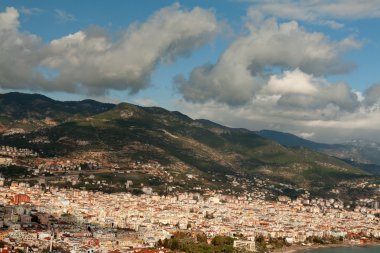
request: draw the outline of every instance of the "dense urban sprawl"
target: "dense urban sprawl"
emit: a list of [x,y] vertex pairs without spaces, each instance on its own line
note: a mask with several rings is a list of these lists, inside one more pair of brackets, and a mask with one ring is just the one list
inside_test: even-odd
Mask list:
[[[218,235],[230,236],[235,238],[234,246],[255,251],[255,239],[259,236],[266,238],[284,238],[288,244],[303,243],[310,237],[324,238],[329,237],[351,239],[380,238],[380,225],[378,215],[380,211],[377,206],[373,208],[358,207],[349,211],[339,200],[311,198],[306,195],[295,200],[281,196],[277,202],[268,201],[249,193],[239,196],[227,196],[210,192],[202,194],[190,193],[181,193],[163,196],[153,194],[136,196],[128,193],[117,193],[111,194],[71,189],[43,188],[38,185],[32,187],[25,183],[13,182],[10,187],[0,187],[0,224],[3,228],[0,233],[0,239],[5,250],[12,248],[27,251],[41,252],[45,249],[54,248],[65,249],[69,252],[144,252],[144,248],[153,248],[157,246],[157,242],[169,239],[178,231],[186,231],[194,234],[201,233],[211,239]],[[164,250],[157,248],[156,253]]]

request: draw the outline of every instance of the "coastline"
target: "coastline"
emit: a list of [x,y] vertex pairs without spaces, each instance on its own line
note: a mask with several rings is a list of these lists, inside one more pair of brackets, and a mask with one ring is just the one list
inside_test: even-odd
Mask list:
[[294,245],[277,249],[271,252],[273,253],[299,253],[310,250],[324,248],[351,247],[357,247],[376,246],[380,246],[380,242],[367,242],[369,243],[361,244],[353,244],[349,243],[335,244],[323,244],[303,245]]

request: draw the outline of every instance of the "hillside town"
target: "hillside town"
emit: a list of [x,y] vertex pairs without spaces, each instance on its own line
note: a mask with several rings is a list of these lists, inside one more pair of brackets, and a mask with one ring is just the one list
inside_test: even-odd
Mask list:
[[160,196],[154,193],[137,196],[127,193],[116,193],[110,194],[72,189],[62,189],[51,187],[30,186],[26,183],[12,182],[11,187],[0,187],[0,238],[2,248],[0,252],[11,252],[15,250],[21,252],[48,252],[58,248],[58,252],[165,252],[170,249],[158,248],[158,242],[172,238],[175,233],[188,232],[193,235],[201,233],[207,237],[208,242],[218,235],[234,237],[234,247],[242,248],[254,252],[256,248],[256,241],[259,236],[267,240],[271,238],[283,238],[288,245],[306,243],[309,238],[334,238],[352,243],[362,243],[366,240],[380,238],[379,207],[375,206],[371,208],[360,207],[350,210],[338,200],[332,199],[311,198],[306,195],[293,200],[285,196],[279,197],[278,201],[266,201],[248,192],[240,196],[230,196],[209,192],[203,194],[193,193],[181,193],[164,196]]

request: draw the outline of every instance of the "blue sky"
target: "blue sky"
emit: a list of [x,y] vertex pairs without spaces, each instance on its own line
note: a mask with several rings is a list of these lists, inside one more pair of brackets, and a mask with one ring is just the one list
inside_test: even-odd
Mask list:
[[[380,2],[373,0],[300,1],[296,0],[274,1],[240,1],[236,0],[204,1],[100,1],[96,0],[68,1],[0,1],[0,49],[7,54],[0,63],[0,88],[5,92],[10,91],[39,92],[60,100],[76,100],[91,97],[99,100],[115,102],[126,101],[143,105],[157,105],[172,110],[180,110],[196,118],[205,117],[230,126],[243,127],[256,130],[266,128],[290,132],[312,139],[334,142],[355,138],[365,138],[377,132],[373,126],[379,120],[377,95],[380,95],[378,63],[380,59]],[[22,42],[22,49],[11,46],[13,40]],[[340,135],[331,135],[329,131],[344,128]],[[9,71],[9,61],[19,71]],[[358,122],[351,127],[346,127],[347,122]],[[174,18],[178,24],[172,24]]]

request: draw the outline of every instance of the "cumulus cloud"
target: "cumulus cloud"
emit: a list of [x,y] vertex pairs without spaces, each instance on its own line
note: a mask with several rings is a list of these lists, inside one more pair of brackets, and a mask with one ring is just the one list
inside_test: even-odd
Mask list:
[[19,15],[18,11],[15,8],[11,7],[7,7],[4,13],[0,13],[0,29],[3,31],[12,31],[17,29],[19,25],[19,19],[18,21]]
[[250,9],[247,19],[247,34],[237,37],[223,53],[215,64],[210,64],[194,68],[189,77],[179,76],[175,77],[175,85],[183,95],[183,99],[179,100],[177,106],[194,118],[207,118],[232,127],[245,127],[252,130],[271,129],[290,132],[307,138],[331,143],[358,137],[364,138],[377,131],[374,126],[379,123],[380,109],[380,85],[375,85],[363,93],[353,90],[347,83],[341,82],[332,83],[325,77],[339,73],[350,72],[353,68],[352,64],[343,59],[346,52],[359,48],[361,44],[350,36],[339,41],[333,41],[323,34],[306,31],[294,21],[279,24],[273,19],[265,20],[263,13]]
[[100,28],[94,27],[74,33],[52,41],[47,44],[42,44],[41,39],[35,35],[19,32],[19,12],[13,8],[7,8],[5,12],[0,14],[0,47],[2,54],[0,61],[0,88],[23,88],[45,90],[55,90],[73,92],[81,92],[93,95],[102,95],[111,89],[120,90],[128,90],[133,93],[145,88],[150,84],[150,76],[158,64],[174,62],[178,57],[190,55],[193,50],[210,41],[217,34],[219,27],[214,12],[196,7],[191,10],[183,10],[178,3],[157,11],[146,22],[133,24],[116,39],[111,38],[106,32]]
[[41,44],[41,39],[37,36],[19,32],[19,13],[15,8],[6,8],[5,12],[0,13],[0,50],[1,54],[0,61],[0,88],[24,88],[36,81],[43,84],[43,80],[42,76],[35,72],[35,68],[42,59],[40,54]]
[[318,91],[317,87],[320,83],[324,83],[324,79],[313,78],[313,76],[307,74],[301,71],[298,68],[293,71],[284,71],[283,76],[279,77],[278,75],[274,75],[270,76],[267,86],[263,87],[263,92],[267,93],[280,94],[287,94],[292,93],[309,95],[316,94]]
[[282,77],[272,76],[267,86],[265,87],[267,91],[280,95],[276,105],[284,107],[287,109],[312,110],[324,109],[328,107],[331,109],[335,108],[338,111],[345,111],[352,112],[356,110],[360,105],[357,94],[353,92],[350,86],[344,83],[329,84],[326,80],[308,75],[296,69],[297,70],[291,72],[287,71]]
[[204,103],[193,103],[182,99],[177,101],[176,108],[194,118],[206,118],[227,126],[234,127],[242,127],[253,130],[270,129],[285,132],[289,132],[305,138],[328,143],[340,143],[351,139],[360,138],[366,138],[379,141],[378,127],[380,123],[380,107],[368,109],[361,106],[352,112],[342,111],[332,103],[317,109],[311,110],[294,107],[289,109],[278,105],[276,97],[268,96],[258,96],[256,99],[249,103],[239,107],[233,107],[212,101]]
[[339,143],[354,138],[368,138],[379,141],[378,128],[380,121],[380,85],[376,84],[362,93],[354,90],[347,84],[342,82],[332,83],[322,77],[318,77],[303,72],[299,69],[294,69],[271,75],[263,88],[257,91],[254,98],[248,102],[239,106],[231,106],[226,103],[215,100],[209,100],[203,103],[197,103],[184,99],[178,101],[177,106],[184,112],[195,118],[207,118],[231,127],[243,127],[253,130],[270,129],[289,132],[305,138],[330,143]]
[[[258,117],[265,122],[276,119],[280,122],[293,121],[296,125],[296,121],[332,120],[336,120],[342,117],[356,112],[362,107],[356,93],[351,90],[350,86],[344,83],[330,83],[325,79],[306,74],[297,69],[291,71],[286,71],[282,74],[272,75],[269,79],[270,81],[262,89],[257,92],[255,97],[245,104],[238,106],[234,106],[214,100],[210,100],[204,103],[196,103],[187,100],[183,100],[183,104],[203,105],[212,111],[219,110],[234,111],[234,117],[242,114],[245,119],[251,118],[258,119]],[[216,113],[210,117],[217,115],[223,118],[227,116],[222,113]],[[197,109],[197,113],[202,112]]]
[[374,106],[378,107],[380,104],[380,84],[375,84],[370,87],[364,92],[363,97],[364,97],[363,102],[366,106],[370,107]]
[[[343,60],[344,53],[349,50],[358,48],[362,45],[352,37],[348,37],[340,41],[332,41],[322,33],[307,32],[294,21],[279,24],[273,19],[261,22],[257,25],[251,21],[247,22],[248,34],[237,38],[225,51],[215,64],[202,66],[195,68],[187,79],[183,76],[176,76],[175,82],[178,89],[188,101],[197,102],[203,102],[212,100],[231,105],[242,105],[249,102],[263,89],[269,91],[275,89],[284,89],[285,86],[279,87],[275,77],[270,77],[272,72],[298,69],[300,70],[282,81],[294,82],[285,88],[289,90],[300,90],[304,93],[309,93],[315,91],[312,85],[306,86],[309,81],[307,75],[321,76],[349,72],[354,68],[354,64]],[[261,16],[252,17],[255,13],[251,13],[251,19],[257,21]],[[296,80],[289,79],[297,74]],[[270,85],[265,87],[269,79]],[[301,72],[306,73],[302,77]]]
[[135,24],[122,34],[118,40],[114,41],[102,31],[96,28],[78,32],[57,40],[52,41],[48,46],[48,57],[41,63],[46,67],[59,70],[59,74],[53,81],[58,86],[73,90],[80,88],[86,89],[89,93],[103,93],[105,89],[115,89],[119,90],[128,89],[132,92],[136,92],[148,86],[150,82],[150,74],[159,63],[174,61],[177,57],[190,54],[194,49],[207,42],[215,35],[218,29],[218,25],[213,12],[198,8],[188,11],[181,10],[178,4],[159,10],[143,24]]
[[195,118],[207,118],[231,127],[243,127],[253,130],[270,129],[292,133],[302,137],[328,143],[340,143],[352,138],[368,138],[379,141],[378,128],[380,121],[380,84],[375,84],[363,93],[353,90],[348,84],[340,82],[332,83],[322,77],[318,77],[303,72],[299,69],[294,69],[271,75],[264,87],[256,92],[255,97],[248,102],[239,106],[231,106],[226,103],[215,100],[209,100],[203,103],[197,103],[184,99],[178,101],[177,106],[184,112]]

